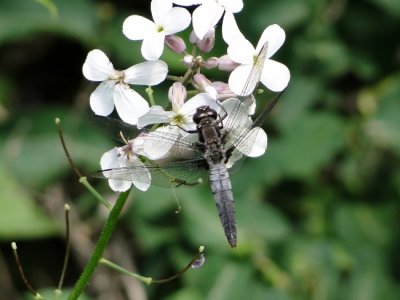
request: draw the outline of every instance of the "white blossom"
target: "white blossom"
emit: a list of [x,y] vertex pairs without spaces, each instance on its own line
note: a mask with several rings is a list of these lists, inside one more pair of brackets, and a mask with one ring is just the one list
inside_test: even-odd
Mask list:
[[126,145],[118,148],[114,148],[104,153],[101,158],[100,163],[104,176],[108,178],[109,185],[112,190],[119,192],[126,191],[133,185],[140,190],[145,191],[149,188],[151,181],[151,177],[149,171],[136,155],[136,148],[140,148],[140,145],[136,145],[135,139]]
[[215,99],[211,97],[206,93],[199,93],[190,99],[186,102],[181,101],[181,99],[177,97],[171,99],[172,109],[171,111],[166,111],[160,106],[152,106],[146,114],[139,118],[138,123],[138,127],[142,127],[146,126],[150,124],[158,124],[163,123],[168,124],[176,128],[170,128],[174,131],[179,128],[187,131],[191,131],[196,130],[196,126],[193,120],[193,116],[197,108],[204,105],[207,105],[214,109],[219,110],[220,108],[217,104]]
[[152,0],[151,5],[151,9],[153,21],[138,15],[129,16],[123,23],[123,32],[126,37],[132,40],[143,40],[141,51],[144,58],[148,60],[157,60],[162,54],[164,47],[165,37],[184,30],[190,25],[191,18],[190,14],[186,9],[178,7],[173,7],[172,0]]
[[104,52],[100,50],[96,49],[89,52],[82,68],[83,74],[88,80],[101,82],[99,86],[93,91],[90,97],[90,106],[96,115],[109,116],[115,107],[121,119],[125,122],[131,124],[136,124],[138,118],[149,110],[149,105],[145,99],[137,92],[130,88],[129,84],[146,85],[154,85],[160,83],[165,79],[168,72],[168,67],[164,62],[160,61],[143,62],[122,71],[115,70],[112,64]]
[[228,46],[228,56],[235,62],[241,64],[230,74],[229,81],[229,87],[235,94],[244,96],[252,93],[252,90],[248,90],[246,94],[242,94],[252,69],[257,60],[259,54],[263,46],[267,44],[267,50],[264,64],[261,71],[260,80],[267,88],[275,92],[279,92],[286,88],[290,79],[290,73],[287,67],[281,63],[275,61],[269,58],[283,45],[285,38],[285,31],[278,25],[274,24],[265,29],[255,49],[249,41],[245,39],[237,39]]
[[173,0],[174,3],[182,6],[201,5],[195,9],[193,13],[193,28],[198,38],[202,40],[206,34],[210,29],[214,28],[224,14],[222,24],[222,32],[223,38],[228,45],[231,41],[239,37],[243,37],[237,25],[233,14],[241,11],[243,7],[243,0]]

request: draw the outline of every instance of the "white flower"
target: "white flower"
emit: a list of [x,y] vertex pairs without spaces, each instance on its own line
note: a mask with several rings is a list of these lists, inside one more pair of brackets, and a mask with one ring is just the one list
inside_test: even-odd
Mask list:
[[[262,155],[265,153],[267,146],[267,135],[261,127],[256,127],[249,129],[253,126],[253,122],[247,112],[248,110],[245,104],[240,100],[236,98],[230,98],[221,103],[227,113],[228,117],[223,120],[223,124],[229,135],[225,145],[225,149],[229,149],[233,145],[236,147],[226,165],[230,169],[236,161],[241,159],[244,155],[250,157],[257,157]],[[226,128],[232,121],[230,118],[234,115],[236,125],[230,128]],[[232,112],[235,108],[235,113]],[[242,106],[239,109],[238,106]],[[244,134],[248,130],[248,132]]]
[[172,111],[166,111],[160,106],[152,106],[149,111],[138,120],[138,127],[143,127],[152,124],[166,123],[173,126],[172,131],[176,132],[180,127],[184,132],[196,130],[196,126],[193,120],[193,116],[197,108],[201,106],[207,105],[219,112],[220,108],[216,102],[216,100],[211,97],[206,93],[199,93],[184,103],[182,97],[171,97]]
[[233,61],[242,64],[230,73],[229,82],[229,87],[235,94],[245,96],[253,92],[251,89],[247,89],[247,93],[242,94],[246,85],[253,66],[257,62],[257,58],[264,44],[268,45],[264,64],[261,71],[260,80],[267,88],[275,92],[281,91],[286,88],[290,79],[290,73],[287,67],[280,63],[270,59],[270,58],[282,45],[285,39],[285,31],[278,25],[274,24],[265,29],[255,49],[249,41],[245,39],[238,39],[231,43],[228,48],[228,55]]
[[243,7],[243,0],[173,0],[174,3],[179,5],[186,6],[196,5],[200,4],[200,6],[195,9],[193,13],[193,28],[198,38],[202,40],[208,31],[215,26],[224,14],[222,25],[222,30],[223,38],[228,45],[231,41],[238,37],[243,37],[243,36],[238,28],[235,20],[233,14],[241,11]]
[[141,146],[133,140],[126,145],[118,148],[114,148],[102,155],[100,162],[101,167],[103,171],[103,175],[107,178],[111,189],[118,192],[126,191],[133,185],[140,190],[145,191],[149,188],[151,181],[150,173],[146,167],[135,154],[137,150],[139,151]]
[[190,25],[191,18],[190,14],[186,9],[178,7],[173,7],[171,0],[153,0],[151,3],[151,11],[154,22],[141,16],[135,15],[130,16],[123,22],[123,32],[126,37],[132,40],[143,40],[141,51],[144,58],[148,60],[157,60],[161,55],[163,51],[165,38],[166,35],[171,35],[184,30]]
[[125,70],[121,71],[115,70],[112,64],[104,52],[100,50],[96,49],[89,52],[82,69],[84,75],[88,80],[102,82],[92,93],[90,97],[90,105],[95,114],[103,116],[109,115],[113,110],[115,105],[117,112],[123,121],[130,124],[136,124],[138,118],[149,110],[149,106],[146,100],[134,90],[130,88],[128,84],[147,85],[154,85],[160,83],[165,79],[168,72],[168,67],[164,62],[160,61],[144,62],[133,66]]

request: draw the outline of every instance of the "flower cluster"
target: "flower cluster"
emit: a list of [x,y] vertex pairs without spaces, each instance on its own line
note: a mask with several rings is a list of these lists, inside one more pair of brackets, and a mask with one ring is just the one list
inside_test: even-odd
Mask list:
[[[199,106],[208,106],[217,112],[223,129],[230,130],[230,144],[236,147],[227,165],[229,167],[242,156],[260,156],[266,151],[267,139],[265,132],[259,127],[252,128],[251,114],[254,110],[254,102],[250,105],[241,100],[252,94],[259,81],[271,91],[278,92],[284,90],[288,84],[290,77],[288,67],[270,58],[284,44],[285,32],[281,27],[275,24],[267,27],[262,34],[256,48],[251,44],[240,31],[233,15],[243,10],[243,0],[151,0],[152,20],[136,15],[129,16],[123,23],[122,32],[129,40],[142,41],[141,52],[146,61],[122,70],[116,70],[105,53],[97,48],[89,52],[82,68],[83,74],[89,81],[101,82],[90,96],[90,107],[96,115],[107,117],[115,110],[122,121],[144,131],[132,140],[126,140],[126,145],[106,152],[102,157],[100,162],[105,177],[109,179],[110,187],[117,192],[129,189],[133,183],[139,190],[147,190],[152,180],[151,172],[147,162],[151,160],[161,160],[172,155],[171,151],[181,145],[189,145],[196,140],[196,125],[193,120],[193,116]],[[152,105],[138,92],[132,87],[136,85],[153,86],[164,81],[167,77],[174,82],[169,89],[168,98],[170,102],[167,109],[153,103],[154,99],[149,95]],[[168,76],[168,65],[160,59],[164,50],[164,45],[179,55],[182,62],[187,68],[187,72],[182,76]],[[222,36],[227,46],[227,54],[220,57],[207,56],[213,49],[216,34],[214,30],[222,18]],[[210,81],[202,72],[203,68],[230,72],[228,83]],[[191,23],[193,28],[189,39],[192,49],[189,54],[184,40],[176,34],[187,29]],[[234,140],[247,131],[246,137],[252,139],[252,147],[242,147],[241,143],[235,144]],[[231,113],[239,114],[240,122],[233,127]],[[191,15],[185,7],[196,6]]]

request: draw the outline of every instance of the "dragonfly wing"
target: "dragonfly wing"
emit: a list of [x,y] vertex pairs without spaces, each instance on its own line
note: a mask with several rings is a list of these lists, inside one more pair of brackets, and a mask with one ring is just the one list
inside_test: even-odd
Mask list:
[[125,143],[124,138],[128,140],[133,138],[137,136],[141,131],[137,127],[124,122],[118,119],[103,116],[95,115],[88,115],[87,118],[89,122],[112,138],[121,142],[121,143]]
[[113,180],[130,181],[136,180],[135,181],[143,183],[147,182],[150,173],[152,184],[163,187],[192,186],[204,182],[207,178],[207,162],[203,159],[194,159],[192,160],[185,160],[167,163],[152,161],[147,162],[142,166],[133,166],[103,170],[93,173],[92,177],[109,179]]

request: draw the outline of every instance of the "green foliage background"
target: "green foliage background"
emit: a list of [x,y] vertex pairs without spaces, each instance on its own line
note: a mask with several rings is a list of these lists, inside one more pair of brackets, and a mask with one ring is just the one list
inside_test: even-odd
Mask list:
[[[306,299],[400,299],[399,224],[400,158],[400,2],[396,0],[323,1],[309,0],[247,0],[243,11],[237,15],[237,21],[245,36],[255,44],[266,26],[277,22],[285,29],[288,39],[274,58],[288,66],[292,75],[288,89],[270,115],[265,127],[269,135],[269,148],[263,158],[249,159],[232,179],[237,211],[239,248],[231,250],[226,242],[208,187],[176,190],[183,211],[177,214],[173,191],[153,187],[147,193],[135,192],[130,204],[120,221],[117,236],[123,237],[125,248],[119,249],[132,259],[139,273],[158,278],[174,274],[188,261],[199,245],[206,246],[206,263],[202,268],[188,272],[177,281],[165,285],[144,287],[149,299],[269,299],[273,300]],[[112,147],[113,142],[90,126],[86,119],[89,95],[96,85],[86,81],[81,74],[81,67],[89,49],[100,48],[108,54],[116,67],[122,69],[141,61],[140,44],[129,41],[122,35],[121,25],[125,17],[131,14],[149,15],[149,1],[92,1],[86,0],[52,1],[0,1],[0,279],[0,299],[16,299],[27,296],[16,271],[9,245],[10,241],[17,241],[27,272],[35,286],[41,289],[55,287],[62,262],[63,203],[70,203],[73,208],[72,231],[95,239],[104,221],[105,213],[83,187],[78,184],[62,152],[53,121],[56,116],[61,118],[68,145],[76,162],[85,173],[97,170],[100,155]],[[75,241],[66,286],[71,287],[83,266],[85,245]],[[183,68],[176,55],[167,50],[162,57],[169,65],[172,74],[180,75]],[[115,200],[105,182],[93,181],[97,188]],[[101,297],[94,284],[88,290],[89,300]],[[258,97],[258,107],[262,107],[272,96],[267,93]],[[156,91],[156,100],[165,99],[166,84]],[[226,46],[220,41],[216,46],[216,55],[225,54]],[[226,79],[226,73],[208,73],[214,79]],[[110,253],[108,257],[117,261],[119,257]],[[84,232],[82,224],[92,229]],[[113,277],[122,277],[111,271]]]

